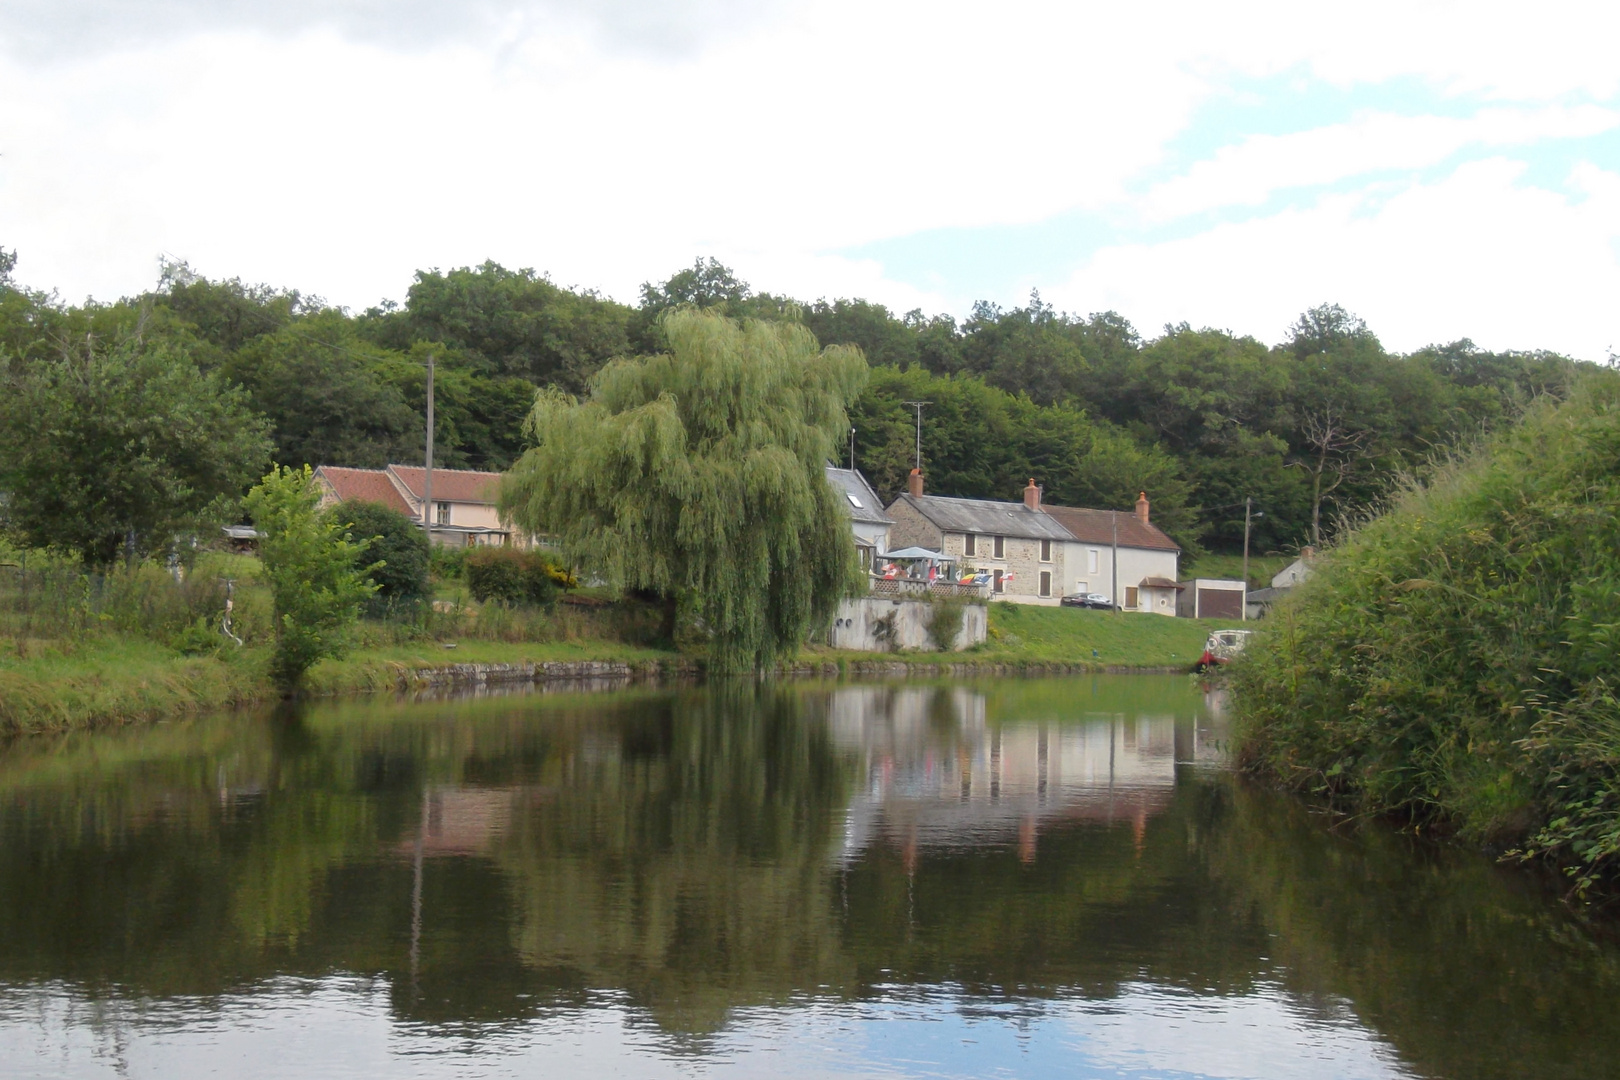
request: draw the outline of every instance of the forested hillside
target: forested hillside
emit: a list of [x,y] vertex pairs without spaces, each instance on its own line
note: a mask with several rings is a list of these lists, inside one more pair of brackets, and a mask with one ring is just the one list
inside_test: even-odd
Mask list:
[[[1155,518],[1188,548],[1230,549],[1241,542],[1243,499],[1255,500],[1257,551],[1285,550],[1332,533],[1338,514],[1377,501],[1398,475],[1442,448],[1515,417],[1538,395],[1565,392],[1579,364],[1550,353],[1488,353],[1463,340],[1404,355],[1388,352],[1362,320],[1332,304],[1303,313],[1278,346],[1184,323],[1147,337],[1111,311],[1080,317],[1056,311],[1037,296],[1011,310],[980,302],[967,319],[904,313],[859,299],[800,301],[756,291],[711,259],[644,286],[636,307],[554,283],[544,275],[495,265],[418,272],[403,301],[352,313],[295,290],[201,277],[184,264],[167,264],[153,290],[131,298],[74,305],[20,282],[14,253],[0,252],[0,372],[13,401],[42,367],[117,353],[128,371],[149,353],[194,366],[214,387],[240,387],[240,427],[256,431],[267,420],[272,457],[279,463],[373,466],[421,455],[427,356],[436,357],[437,461],[446,466],[504,470],[523,450],[522,423],[538,386],[583,394],[593,373],[612,357],[659,350],[661,312],[684,303],[743,317],[801,320],[823,344],[858,344],[875,370],[852,415],[856,461],[887,498],[901,488],[914,455],[914,412],[904,402],[925,401],[921,454],[932,493],[1015,499],[1029,476],[1045,484],[1050,502],[1127,508],[1141,488],[1153,497]],[[0,441],[28,438],[31,418],[0,404]]]

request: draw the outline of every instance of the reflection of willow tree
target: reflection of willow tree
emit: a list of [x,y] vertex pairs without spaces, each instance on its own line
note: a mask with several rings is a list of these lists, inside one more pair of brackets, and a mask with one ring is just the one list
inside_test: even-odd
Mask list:
[[[809,993],[855,999],[897,984],[957,984],[984,995],[1109,997],[1140,981],[1180,987],[1190,994],[1243,994],[1279,979],[1304,1002],[1339,994],[1423,1071],[1446,1076],[1606,1076],[1620,1046],[1608,1016],[1620,990],[1620,953],[1578,936],[1543,898],[1473,858],[1429,855],[1390,835],[1339,840],[1288,805],[1185,772],[1167,809],[1143,822],[1045,819],[1028,862],[1013,842],[907,853],[876,843],[842,869],[835,861],[855,764],[830,742],[823,688],[725,684],[681,693],[463,701],[409,707],[354,702],[267,724],[234,717],[15,746],[0,758],[0,982],[66,981],[88,994],[213,994],[280,974],[377,973],[388,979],[397,1016],[471,1031],[587,1002],[586,988],[622,989],[671,1032],[712,1033],[734,1009]],[[1138,699],[1149,682],[1050,681],[986,686],[989,725],[1176,709],[1178,698]],[[413,841],[423,822],[424,790],[503,810],[423,860],[420,949],[412,962]],[[938,760],[962,739],[939,693],[919,737]]]
[[1280,797],[1238,790],[1228,820],[1206,849],[1211,879],[1257,914],[1274,936],[1273,954],[1290,990],[1312,995],[1333,994],[1349,1000],[1362,1020],[1383,1034],[1419,1074],[1479,1079],[1612,1077],[1620,1057],[1620,1030],[1613,1022],[1613,1004],[1620,999],[1620,951],[1600,945],[1575,925],[1539,880],[1494,866],[1474,853],[1440,849],[1375,826],[1352,838],[1332,836],[1298,804]]
[[848,785],[822,725],[810,721],[797,693],[723,682],[707,691],[676,697],[667,714],[623,730],[620,755],[558,764],[554,797],[516,823],[497,856],[514,883],[518,913],[517,945],[526,962],[539,968],[575,970],[588,985],[624,986],[668,1028],[684,1031],[716,1030],[732,1006],[784,999],[805,986],[844,983],[848,967],[840,951],[825,878]]

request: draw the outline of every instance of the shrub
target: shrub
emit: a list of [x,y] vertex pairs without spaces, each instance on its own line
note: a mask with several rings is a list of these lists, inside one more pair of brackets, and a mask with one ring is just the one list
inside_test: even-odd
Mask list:
[[1232,672],[1241,721],[1239,747],[1244,764],[1305,790],[1336,796],[1365,811],[1447,821],[1476,841],[1517,844],[1570,865],[1583,886],[1620,865],[1620,715],[1612,689],[1620,631],[1620,378],[1590,377],[1565,404],[1542,403],[1514,430],[1402,496],[1390,512],[1357,530],[1280,606]]
[[426,536],[418,524],[400,512],[380,504],[361,501],[341,504],[327,511],[327,520],[347,532],[352,540],[370,540],[369,546],[356,551],[356,569],[367,570],[369,579],[378,587],[366,604],[367,614],[374,616],[400,613],[420,602],[429,592],[430,547]]
[[466,559],[466,574],[469,590],[474,598],[480,602],[493,601],[515,606],[526,605],[548,607],[555,602],[559,590],[573,580],[566,570],[554,564],[550,556],[540,552],[522,551],[508,547],[483,547],[468,552]]
[[936,650],[948,652],[953,650],[965,620],[965,602],[958,600],[937,600],[931,606],[932,610],[927,630],[929,638]]
[[432,575],[443,581],[463,580],[465,574],[468,550],[464,547],[452,547],[441,545],[431,545],[430,550],[430,570]]
[[347,634],[357,620],[361,606],[376,588],[365,578],[372,568],[358,566],[358,556],[367,544],[350,540],[336,525],[320,516],[310,468],[299,470],[277,467],[248,494],[245,504],[261,534],[261,561],[274,598],[276,645],[271,667],[272,675],[285,691],[295,688],[307,670],[322,658],[340,656],[347,644]]

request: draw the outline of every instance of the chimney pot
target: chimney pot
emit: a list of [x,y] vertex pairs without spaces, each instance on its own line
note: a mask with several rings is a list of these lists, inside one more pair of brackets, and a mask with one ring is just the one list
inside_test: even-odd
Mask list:
[[1139,493],[1138,499],[1136,503],[1136,515],[1143,524],[1150,524],[1150,503],[1144,491]]
[[1027,509],[1034,511],[1040,510],[1041,496],[1041,488],[1036,485],[1032,477],[1024,490],[1024,503]]
[[908,493],[914,497],[922,497],[924,493],[924,477],[922,472],[919,468],[915,468],[910,471],[908,479]]

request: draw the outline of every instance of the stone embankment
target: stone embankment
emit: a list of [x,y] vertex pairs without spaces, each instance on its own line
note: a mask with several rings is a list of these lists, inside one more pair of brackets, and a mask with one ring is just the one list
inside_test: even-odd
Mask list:
[[402,690],[449,689],[558,682],[626,682],[655,679],[666,676],[697,674],[699,669],[690,664],[653,661],[631,663],[620,661],[548,661],[511,663],[464,663],[414,668],[401,665],[396,668],[398,689]]

